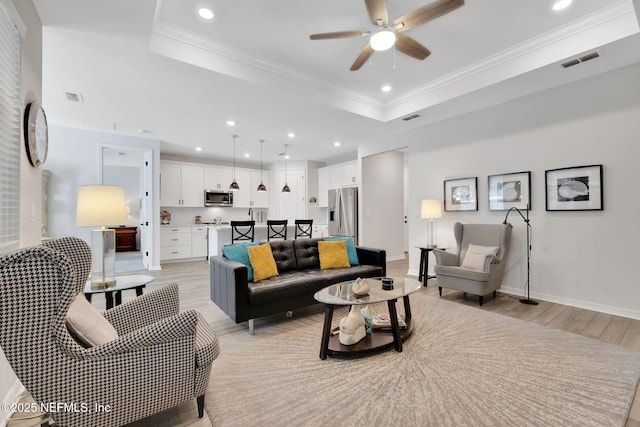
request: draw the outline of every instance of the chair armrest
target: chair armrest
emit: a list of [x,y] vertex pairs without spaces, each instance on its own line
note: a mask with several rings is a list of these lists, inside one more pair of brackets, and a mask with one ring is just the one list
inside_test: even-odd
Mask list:
[[485,259],[483,271],[487,273],[489,273],[491,269],[491,266],[494,265],[500,264],[501,260],[501,259],[496,257],[496,256],[491,255],[487,255]]
[[248,271],[246,266],[241,263],[229,260],[221,256],[215,256],[209,258],[210,266],[210,299],[226,314],[238,324],[249,319],[248,276]]
[[104,344],[86,349],[81,354],[81,359],[99,359],[154,346],[160,344],[170,343],[184,339],[192,340],[195,352],[196,329],[198,321],[197,311],[189,310],[170,317],[162,319],[154,323],[121,336],[114,340]]
[[360,264],[367,265],[373,265],[381,267],[383,270],[383,276],[386,275],[386,250],[382,249],[372,248],[366,247],[356,246],[356,250]]
[[171,283],[118,306],[112,308],[103,312],[103,316],[108,320],[117,331],[119,335],[123,335],[159,321],[160,320],[178,314],[179,310],[178,284]]
[[454,266],[459,266],[460,262],[459,255],[449,252],[447,252],[442,249],[433,249],[433,253],[435,257],[437,265]]

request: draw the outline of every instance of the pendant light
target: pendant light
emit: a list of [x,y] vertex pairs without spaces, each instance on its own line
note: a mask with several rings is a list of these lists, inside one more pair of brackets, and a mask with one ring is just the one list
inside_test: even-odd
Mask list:
[[291,191],[290,187],[288,186],[287,179],[287,160],[289,156],[288,155],[288,148],[289,144],[284,144],[285,150],[284,159],[285,157],[285,184],[282,189],[282,193],[290,193]]
[[229,187],[229,191],[238,191],[240,188],[236,180],[235,173],[235,149],[236,143],[235,143],[237,136],[236,134],[232,135],[233,141],[233,180]]
[[263,174],[263,148],[264,140],[259,140],[261,147],[260,167],[261,177],[261,181],[258,187],[257,188],[257,192],[266,192],[267,190],[266,186],[263,183],[263,178],[262,180]]

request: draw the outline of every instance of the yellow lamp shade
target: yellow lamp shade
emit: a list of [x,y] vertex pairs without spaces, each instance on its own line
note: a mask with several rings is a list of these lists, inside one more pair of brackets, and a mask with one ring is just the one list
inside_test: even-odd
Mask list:
[[78,193],[76,215],[76,226],[79,227],[121,225],[126,224],[128,219],[126,202],[124,188],[119,186],[99,185],[88,185],[78,187]]

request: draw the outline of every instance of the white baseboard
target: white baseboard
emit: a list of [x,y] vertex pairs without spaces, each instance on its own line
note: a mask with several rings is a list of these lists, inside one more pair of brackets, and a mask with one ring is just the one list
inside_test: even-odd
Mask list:
[[[571,306],[624,317],[640,320],[640,311],[636,310],[631,310],[607,305],[599,304],[588,301],[581,300],[556,296],[543,293],[534,292],[530,292],[530,298]],[[526,297],[521,288],[500,287],[499,291],[513,295],[522,297]]]
[[404,260],[406,259],[404,255],[403,253],[403,255],[393,256],[389,257],[389,256],[385,259],[388,261]]
[[[19,401],[20,397],[26,390],[23,385],[20,381],[16,379],[14,383],[9,389],[5,396],[2,398],[2,402],[11,403],[16,403]],[[5,427],[10,419],[11,412],[0,411],[0,427]]]

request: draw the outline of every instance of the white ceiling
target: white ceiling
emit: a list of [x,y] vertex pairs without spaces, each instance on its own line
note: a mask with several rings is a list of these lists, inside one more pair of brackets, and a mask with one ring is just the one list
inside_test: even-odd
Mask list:
[[[423,62],[392,51],[377,53],[358,72],[348,70],[368,39],[362,38],[310,41],[309,34],[372,28],[363,0],[292,1],[288,0],[111,0],[33,0],[43,24],[43,101],[50,125],[78,127],[140,136],[162,140],[162,152],[227,160],[233,157],[230,134],[237,133],[237,156],[250,152],[249,162],[260,162],[260,139],[264,139],[264,163],[278,160],[286,142],[292,158],[332,162],[356,157],[356,150],[371,142],[389,140],[398,148],[402,132],[513,98],[640,61],[640,43],[637,8],[639,0],[577,0],[563,12],[552,12],[552,0],[467,0],[463,7],[405,33],[430,49],[431,55]],[[391,20],[433,0],[387,0]],[[601,57],[564,70],[559,64],[594,51]],[[196,15],[200,6],[210,6],[217,15],[208,23]],[[75,103],[66,100],[65,92],[81,94],[83,102]],[[394,89],[387,94],[380,91],[382,84],[390,84]],[[232,130],[224,122],[230,118],[238,123]],[[418,113],[420,117],[407,122],[401,118]],[[298,136],[290,140],[285,134],[292,131]],[[337,139],[343,144],[337,148],[332,145]],[[196,154],[196,145],[205,149]]]

